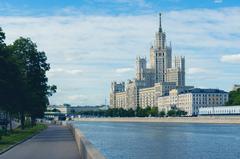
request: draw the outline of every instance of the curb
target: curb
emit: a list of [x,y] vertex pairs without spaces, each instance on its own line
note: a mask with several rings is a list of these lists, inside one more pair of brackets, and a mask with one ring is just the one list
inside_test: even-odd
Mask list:
[[0,155],[1,155],[6,152],[18,145],[25,142],[30,139],[39,134],[43,131],[47,129],[47,128],[34,134],[30,136],[25,139],[14,144],[5,149],[4,148],[1,152],[0,150]]

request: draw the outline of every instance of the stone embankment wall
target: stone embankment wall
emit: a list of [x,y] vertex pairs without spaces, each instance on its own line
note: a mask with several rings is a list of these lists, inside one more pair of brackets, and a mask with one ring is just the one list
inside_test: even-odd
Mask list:
[[80,130],[76,128],[71,124],[67,124],[67,125],[73,134],[74,137],[78,147],[80,155],[80,159],[106,159],[93,145],[89,142],[81,132]]
[[100,122],[98,121],[105,122],[157,122],[177,123],[206,123],[217,124],[215,123],[224,124],[240,124],[240,116],[202,116],[198,117],[168,117],[158,118],[160,117],[152,118],[144,118],[130,117],[125,117],[119,118],[121,117],[111,118],[76,118],[73,120],[78,121],[85,121],[89,122],[90,121],[94,122],[95,121]]

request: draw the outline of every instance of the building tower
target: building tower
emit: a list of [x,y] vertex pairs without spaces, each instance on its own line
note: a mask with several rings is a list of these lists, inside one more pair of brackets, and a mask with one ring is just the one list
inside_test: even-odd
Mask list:
[[146,72],[146,58],[137,57],[136,62],[136,79],[139,80],[145,80]]
[[185,57],[180,56],[176,56],[178,57],[175,57],[175,61],[174,64],[175,62],[175,67],[178,71],[178,77],[179,75],[178,80],[178,85],[181,86],[185,86]]
[[154,47],[153,45],[150,49],[150,64],[155,73],[155,83],[164,82],[167,68],[171,68],[172,66],[172,50],[171,46],[166,46],[166,36],[165,32],[163,32],[161,21],[161,12],[159,15],[159,29],[158,31],[155,35],[155,40]]

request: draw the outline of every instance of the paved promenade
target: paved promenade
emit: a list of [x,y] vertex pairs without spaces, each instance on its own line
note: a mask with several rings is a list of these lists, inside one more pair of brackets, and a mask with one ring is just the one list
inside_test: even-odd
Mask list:
[[49,126],[49,128],[45,130],[36,136],[29,140],[23,143],[18,145],[0,156],[1,159],[79,159],[80,157],[77,147],[76,143],[71,133],[67,128],[60,126]]

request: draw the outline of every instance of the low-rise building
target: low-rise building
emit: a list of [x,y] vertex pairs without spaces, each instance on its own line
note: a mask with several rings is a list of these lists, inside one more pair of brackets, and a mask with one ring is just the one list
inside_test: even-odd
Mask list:
[[70,105],[50,105],[47,107],[47,111],[50,112],[59,112],[63,114],[69,114],[71,110],[70,107]]
[[157,98],[161,96],[166,95],[170,92],[169,91],[176,88],[176,83],[174,82],[162,82],[158,83],[155,83],[154,87],[150,87],[139,89],[139,106],[143,108],[146,108],[148,106],[153,107],[158,105],[157,102]]
[[206,115],[204,116],[209,115],[240,115],[240,106],[214,106],[212,107],[203,107],[199,108],[199,115]]
[[225,104],[228,100],[228,93],[222,90],[216,89],[205,89],[196,88],[192,89],[183,91],[180,91],[176,89],[170,91],[169,95],[167,96],[158,97],[158,107],[160,111],[162,110],[166,112],[173,108],[178,108],[184,111],[186,111],[188,116],[193,116],[198,115],[199,109],[199,108],[203,107],[220,106]]
[[63,105],[49,105],[47,108],[47,112],[46,110],[45,114],[52,115],[57,115],[61,114],[62,115],[66,115],[74,113],[82,112],[87,111],[92,111],[107,110],[108,108],[108,106],[107,105],[93,106],[79,106]]

